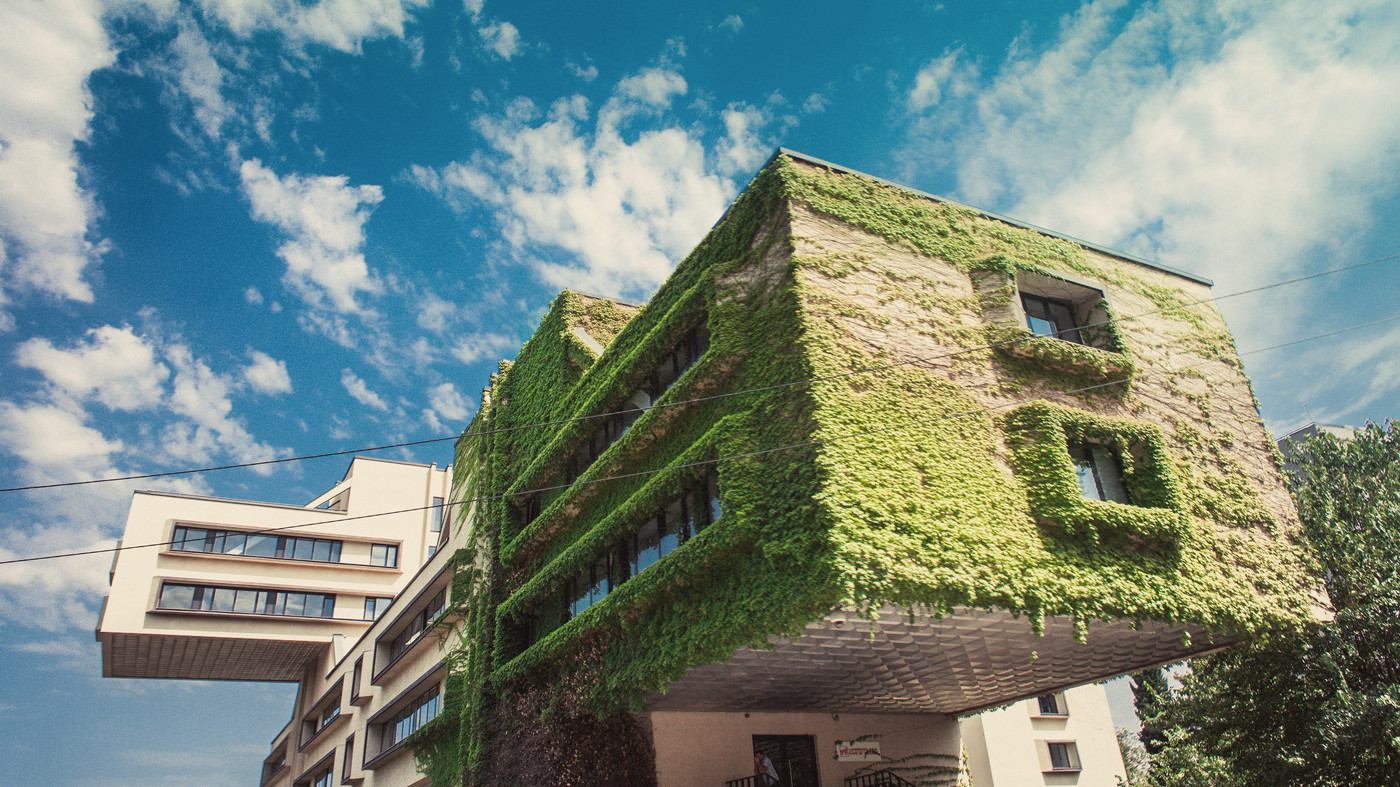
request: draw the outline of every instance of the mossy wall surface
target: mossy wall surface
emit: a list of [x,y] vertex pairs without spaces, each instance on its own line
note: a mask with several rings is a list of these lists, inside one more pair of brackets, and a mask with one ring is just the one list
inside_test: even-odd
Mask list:
[[[878,183],[777,156],[651,300],[635,314],[571,293],[562,294],[512,365],[503,365],[458,449],[459,485],[485,497],[461,564],[473,572],[470,616],[462,643],[461,762],[467,782],[496,782],[514,756],[502,731],[543,745],[624,745],[644,759],[650,746],[629,710],[695,665],[724,661],[738,648],[797,631],[838,604],[870,609],[887,603],[936,610],[972,605],[1024,613],[1191,622],[1230,632],[1255,631],[1305,618],[1307,579],[1286,536],[1293,522],[1224,322],[1182,279]],[[1020,270],[1094,278],[1120,316],[1158,310],[1151,322],[1119,324],[1110,344],[1125,351],[1104,362],[1103,350],[1054,347],[1054,365],[988,348],[989,287],[974,288],[974,276],[1013,277]],[[1077,528],[1048,527],[1034,491],[1046,482],[1029,458],[1060,447],[1066,429],[1151,441],[1156,503],[1150,528],[1131,512],[1088,513]],[[717,472],[724,516],[659,563],[526,648],[518,624],[559,594],[564,583],[704,473]],[[562,483],[565,463],[598,422],[526,426],[614,411],[676,342],[703,319],[711,331],[711,349],[661,398],[660,405],[728,392],[757,391],[675,407],[654,406],[568,489],[542,496],[539,517],[522,523],[521,504],[538,489]],[[1123,374],[1122,383],[1062,399],[1046,411],[987,410]],[[1164,372],[1164,358],[1191,355],[1197,368]],[[607,348],[599,357],[572,332],[578,326]],[[1104,538],[1137,527],[1151,529],[1151,537]],[[871,373],[835,376],[890,362],[902,364]]]

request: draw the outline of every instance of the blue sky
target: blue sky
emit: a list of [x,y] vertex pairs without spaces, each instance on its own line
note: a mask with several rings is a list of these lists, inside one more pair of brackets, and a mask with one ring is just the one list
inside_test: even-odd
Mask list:
[[[1362,0],[1250,2],[683,3],[506,4],[480,0],[6,0],[0,11],[0,485],[9,486],[241,462],[451,435],[466,425],[496,360],[512,356],[562,286],[643,301],[779,145],[1214,278],[1219,295],[1400,251],[1400,5]],[[269,741],[290,712],[287,687],[103,680],[92,633],[110,559],[102,556],[0,567],[0,751],[9,765],[0,784],[253,784]],[[341,458],[169,479],[0,495],[0,558],[111,545],[134,488],[162,488],[300,504],[331,485],[347,464]],[[1358,424],[1393,416],[1400,385],[1400,324],[1392,323],[1246,359],[1268,424],[1279,434],[1311,419]],[[1397,314],[1398,261],[1221,302],[1243,351]],[[449,443],[391,455],[446,464]]]

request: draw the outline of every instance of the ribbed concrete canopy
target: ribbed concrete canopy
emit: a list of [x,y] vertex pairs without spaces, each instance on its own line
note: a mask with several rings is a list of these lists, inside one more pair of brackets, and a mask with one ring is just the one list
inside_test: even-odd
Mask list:
[[303,678],[305,665],[323,654],[330,642],[329,636],[313,641],[276,640],[225,637],[110,633],[98,633],[102,646],[104,677],[187,679],[204,680],[298,681]]
[[[1110,677],[1220,648],[1230,643],[1226,637],[1212,637],[1197,627],[1146,623],[1136,630],[1126,621],[1092,624],[1085,643],[1075,641],[1070,618],[1046,618],[1043,637],[1034,637],[1029,620],[1001,612],[967,609],[939,618],[885,608],[874,623],[856,612],[839,610],[808,626],[798,639],[772,639],[772,650],[740,649],[728,663],[692,668],[666,692],[653,695],[646,706],[652,711],[815,711],[889,713],[963,713]],[[1191,644],[1183,643],[1183,632],[1190,632]]]

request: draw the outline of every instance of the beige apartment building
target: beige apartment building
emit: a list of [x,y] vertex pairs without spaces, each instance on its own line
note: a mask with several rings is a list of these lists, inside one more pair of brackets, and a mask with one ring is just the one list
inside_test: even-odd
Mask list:
[[446,669],[438,640],[424,632],[446,603],[447,515],[451,468],[356,456],[342,480],[303,507],[148,491],[134,494],[122,544],[132,548],[117,552],[97,630],[105,677],[293,681],[300,687],[291,720],[276,736],[262,770],[263,785],[392,784],[425,783],[400,741],[439,712]]

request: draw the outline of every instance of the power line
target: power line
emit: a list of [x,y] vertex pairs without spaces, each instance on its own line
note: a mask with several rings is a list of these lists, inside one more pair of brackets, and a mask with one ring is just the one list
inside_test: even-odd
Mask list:
[[[1078,394],[1131,382],[1134,377],[1120,379],[999,404],[845,434],[680,464],[569,483],[445,502],[445,509],[564,489],[656,474],[662,472],[708,465],[862,437],[1010,408],[1034,402]],[[245,535],[262,535],[295,529],[432,510],[439,507],[435,504],[382,512],[247,531]],[[165,541],[0,560],[0,566],[98,554],[114,553],[131,550],[169,546],[177,542]],[[1365,323],[1238,353],[1242,356],[1271,351],[1385,323],[1400,320],[1399,314]],[[1208,359],[1180,367],[1147,373],[1138,377],[1176,373],[1212,362]]]
[[[558,426],[619,415],[621,411],[594,414],[421,440],[242,463],[84,480],[0,488],[0,493],[27,491],[177,476],[235,469],[242,469],[438,443],[469,437],[480,437],[529,429]],[[1024,340],[1018,338],[983,346],[967,348],[940,355],[922,357],[862,368],[830,375],[734,391],[728,391],[692,399],[654,404],[652,408],[678,407],[736,396],[765,392],[887,370],[903,366],[929,362],[1007,346]],[[1259,292],[1325,276],[1349,271],[1400,258],[1400,252],[1353,264],[1297,277],[1218,296],[1210,296],[1170,307],[1166,307],[1080,326],[1079,330],[1105,326],[1114,322],[1126,322],[1172,310]]]

